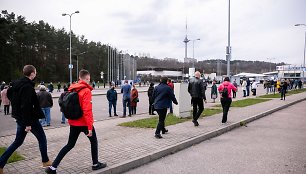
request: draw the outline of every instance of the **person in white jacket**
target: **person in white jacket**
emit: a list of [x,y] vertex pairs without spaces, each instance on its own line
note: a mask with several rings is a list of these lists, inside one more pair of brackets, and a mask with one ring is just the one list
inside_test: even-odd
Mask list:
[[241,85],[243,92],[243,97],[246,97],[246,86],[247,84],[246,79],[243,79],[242,85]]
[[258,81],[257,83],[254,79],[252,85],[252,90],[253,94],[251,95],[256,96],[256,90],[258,85]]

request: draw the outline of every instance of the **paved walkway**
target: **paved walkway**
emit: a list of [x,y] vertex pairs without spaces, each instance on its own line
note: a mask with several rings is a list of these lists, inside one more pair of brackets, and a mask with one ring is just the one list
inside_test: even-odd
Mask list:
[[[179,143],[188,141],[195,137],[211,132],[215,131],[223,127],[221,124],[221,114],[205,118],[199,120],[200,126],[195,128],[191,122],[186,122],[176,125],[168,126],[169,133],[165,135],[163,139],[156,139],[153,137],[154,133],[154,129],[147,129],[131,128],[116,126],[120,123],[135,120],[141,117],[144,118],[149,116],[144,114],[136,117],[121,119],[115,119],[95,122],[95,126],[97,133],[99,145],[99,153],[100,161],[107,162],[108,168],[93,173],[116,173],[116,170],[111,171],[112,168],[116,168],[117,172],[121,170],[117,169],[127,163],[144,156],[159,153],[163,153],[163,150],[169,147],[177,145]],[[91,164],[90,145],[88,140],[85,135],[81,135],[74,149],[68,153],[58,168],[58,173],[64,174],[71,173],[91,173]],[[37,141],[32,134],[29,134],[24,143],[18,150],[27,159],[11,164],[7,164],[4,169],[5,173],[42,173],[43,169],[40,167],[41,163],[40,155]],[[253,116],[271,109],[286,105],[298,100],[306,99],[306,92],[300,94],[288,96],[284,102],[278,98],[270,101],[247,107],[241,108],[231,108],[228,118],[228,121],[233,124],[242,120]],[[55,158],[59,151],[67,142],[69,131],[69,127],[63,127],[59,128],[45,130],[48,141],[48,152],[51,159]],[[0,137],[0,146],[8,146],[14,140],[15,136]],[[227,127],[232,126],[227,124]]]

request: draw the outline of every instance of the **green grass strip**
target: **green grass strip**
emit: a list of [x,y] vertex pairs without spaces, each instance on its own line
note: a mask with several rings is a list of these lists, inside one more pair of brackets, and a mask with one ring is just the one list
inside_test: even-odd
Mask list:
[[[244,107],[257,104],[263,102],[265,102],[271,100],[271,99],[255,98],[251,98],[247,99],[234,101],[231,103],[231,107]],[[217,104],[219,105],[215,105],[215,107],[221,107],[221,104]]]
[[[8,163],[17,162],[18,161],[26,159],[18,153],[16,152],[14,152],[8,160],[7,164]],[[0,147],[0,156],[4,153],[7,148],[3,147]]]
[[[156,126],[158,122],[158,116],[154,116],[154,117],[147,118],[123,123],[119,124],[119,126],[131,127],[142,128],[156,128]],[[166,126],[173,125],[187,121],[191,121],[191,117],[185,118],[179,118],[172,114],[168,114],[166,118],[165,123]],[[214,115],[219,113],[222,112],[222,109],[218,108],[213,109],[207,108],[209,109],[204,109],[204,110],[201,116],[204,117]]]

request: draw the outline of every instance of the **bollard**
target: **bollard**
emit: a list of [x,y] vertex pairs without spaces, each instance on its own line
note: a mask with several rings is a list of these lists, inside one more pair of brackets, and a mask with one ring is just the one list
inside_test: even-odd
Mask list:
[[174,105],[173,110],[174,115],[178,117],[183,118],[190,117],[191,115],[191,98],[188,92],[188,83],[174,83],[174,93],[178,102],[178,105]]

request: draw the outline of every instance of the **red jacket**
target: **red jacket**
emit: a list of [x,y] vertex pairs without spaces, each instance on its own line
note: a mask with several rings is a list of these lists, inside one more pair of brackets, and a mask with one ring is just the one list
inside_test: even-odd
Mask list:
[[76,120],[68,120],[69,124],[72,126],[87,126],[88,128],[88,130],[92,130],[93,124],[92,102],[92,95],[91,91],[94,89],[91,86],[84,81],[81,80],[77,82],[79,83],[73,84],[68,89],[69,91],[76,90],[76,91],[81,90],[78,92],[80,105],[83,111],[83,116],[80,118]]

